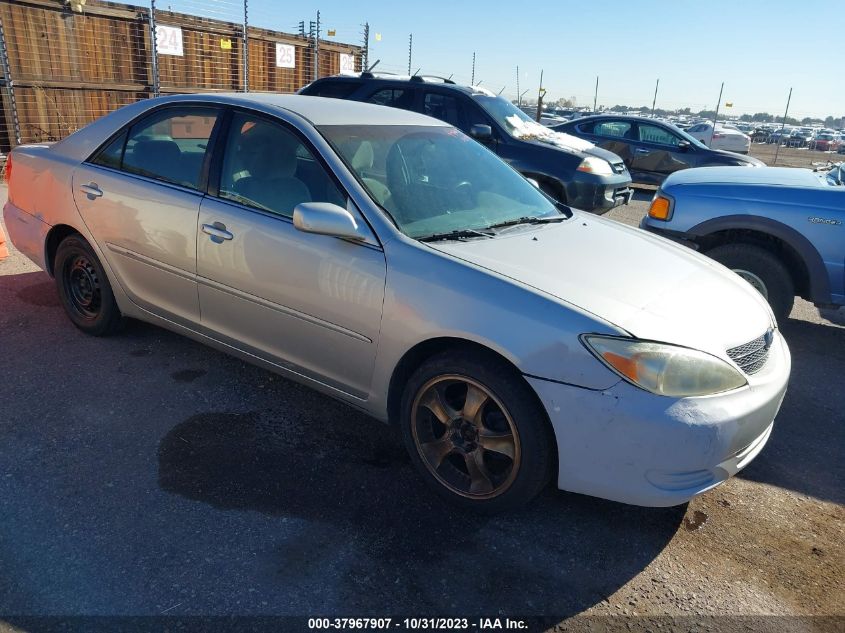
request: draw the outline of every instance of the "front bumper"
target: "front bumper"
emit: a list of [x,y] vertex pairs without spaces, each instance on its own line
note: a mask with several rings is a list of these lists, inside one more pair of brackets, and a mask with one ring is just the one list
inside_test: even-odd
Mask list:
[[758,373],[748,377],[749,385],[726,393],[703,397],[676,399],[654,395],[622,381],[606,391],[593,391],[534,378],[527,378],[545,406],[555,432],[559,457],[558,488],[635,505],[650,506],[669,506],[681,504],[727,480],[753,460],[767,442],[786,391],[791,365],[789,350],[781,335],[777,331],[767,364]]
[[633,194],[631,187],[631,179],[629,173],[620,174],[611,176],[597,176],[577,171],[575,177],[567,186],[567,204],[573,207],[601,215],[618,206],[629,203]]

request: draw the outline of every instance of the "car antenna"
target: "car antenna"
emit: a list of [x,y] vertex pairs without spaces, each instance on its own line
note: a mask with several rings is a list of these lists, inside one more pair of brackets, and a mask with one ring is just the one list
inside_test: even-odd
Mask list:
[[451,80],[454,75],[454,73],[453,73],[446,79]]
[[417,76],[421,69],[422,68],[418,68],[413,74],[412,76]]
[[370,72],[380,63],[380,59],[378,59],[363,72],[368,73]]
[[506,87],[506,84],[497,94],[497,95],[501,95],[504,91]]

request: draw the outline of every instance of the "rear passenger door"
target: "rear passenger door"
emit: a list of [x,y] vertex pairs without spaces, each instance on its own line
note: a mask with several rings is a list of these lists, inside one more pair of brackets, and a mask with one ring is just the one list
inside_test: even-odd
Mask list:
[[122,130],[102,148],[75,170],[73,177],[73,195],[79,211],[121,286],[135,303],[147,310],[181,324],[190,326],[199,323],[199,308],[196,279],[196,237],[199,208],[205,187],[207,150],[220,117],[220,108],[203,105],[161,107]]

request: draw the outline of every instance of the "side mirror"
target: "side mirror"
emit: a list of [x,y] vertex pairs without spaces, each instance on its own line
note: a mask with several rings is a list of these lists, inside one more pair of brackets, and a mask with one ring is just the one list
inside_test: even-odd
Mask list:
[[470,129],[470,136],[475,139],[481,141],[487,141],[492,139],[492,129],[490,125],[482,124],[473,124]]
[[293,221],[295,228],[303,232],[362,241],[367,239],[367,234],[359,228],[358,223],[350,212],[339,206],[331,203],[315,202],[307,202],[296,205],[293,215]]
[[678,149],[681,151],[688,151],[691,145],[690,142],[689,142],[685,140],[681,140],[678,144]]

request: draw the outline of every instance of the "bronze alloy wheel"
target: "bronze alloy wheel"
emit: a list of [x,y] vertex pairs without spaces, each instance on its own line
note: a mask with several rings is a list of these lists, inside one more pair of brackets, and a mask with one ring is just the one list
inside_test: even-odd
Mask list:
[[521,450],[519,436],[511,415],[502,403],[487,387],[465,376],[451,374],[433,377],[419,389],[412,404],[411,415],[411,430],[415,446],[425,466],[441,484],[458,495],[473,499],[489,499],[499,496],[510,487],[519,470],[521,459]]

